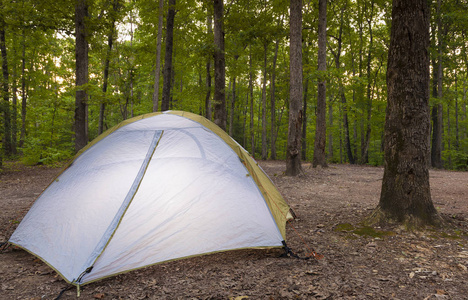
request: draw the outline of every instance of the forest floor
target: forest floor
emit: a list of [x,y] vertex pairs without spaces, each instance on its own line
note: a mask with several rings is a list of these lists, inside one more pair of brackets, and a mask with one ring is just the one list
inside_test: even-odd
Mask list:
[[[450,229],[412,233],[395,228],[364,228],[360,222],[378,205],[383,168],[365,166],[333,165],[325,169],[314,169],[304,163],[305,175],[298,178],[284,177],[285,163],[280,161],[259,162],[272,179],[298,217],[287,226],[288,245],[302,257],[312,248],[325,257],[320,260],[302,260],[289,257],[281,258],[282,250],[252,250],[232,251],[165,263],[105,279],[82,287],[81,299],[334,299],[468,299],[468,172],[456,172],[431,170],[430,175],[433,202],[439,211],[457,230]],[[0,299],[54,299],[67,285],[63,279],[41,261],[25,251],[10,247],[0,254]],[[7,239],[38,195],[61,169],[42,167],[27,167],[9,162],[0,178],[0,242]],[[61,299],[76,299],[76,289],[65,291]]]

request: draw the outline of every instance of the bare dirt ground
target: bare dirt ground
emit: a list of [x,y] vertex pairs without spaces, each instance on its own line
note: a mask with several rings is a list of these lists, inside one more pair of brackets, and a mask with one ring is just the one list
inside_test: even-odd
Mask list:
[[[302,260],[289,257],[281,258],[282,250],[248,250],[227,252],[165,263],[105,279],[82,287],[81,299],[372,299],[468,299],[468,172],[430,171],[433,202],[442,215],[459,230],[429,231],[410,234],[395,228],[362,228],[360,222],[377,206],[384,169],[376,167],[333,165],[326,169],[313,169],[304,164],[305,175],[299,178],[284,177],[285,162],[259,162],[297,214],[297,218],[287,226],[288,245],[300,255],[305,256],[311,247],[324,256],[321,260]],[[25,251],[10,247],[0,254],[0,299],[55,299],[67,285],[63,279],[41,261]],[[34,200],[61,169],[44,167],[26,167],[8,162],[5,172],[0,175],[0,241],[5,241],[11,234]],[[76,289],[65,291],[61,299],[76,299]]]

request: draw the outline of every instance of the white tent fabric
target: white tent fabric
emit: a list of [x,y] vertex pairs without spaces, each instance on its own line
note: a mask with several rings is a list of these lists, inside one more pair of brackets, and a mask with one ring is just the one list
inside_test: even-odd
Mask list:
[[39,257],[56,270],[70,283],[80,285],[105,277],[165,261],[207,253],[236,249],[258,247],[281,247],[284,239],[261,190],[234,150],[221,138],[211,130],[201,124],[183,116],[166,113],[157,114],[122,125],[81,153],[65,171],[43,192],[10,238],[10,242],[27,250]]

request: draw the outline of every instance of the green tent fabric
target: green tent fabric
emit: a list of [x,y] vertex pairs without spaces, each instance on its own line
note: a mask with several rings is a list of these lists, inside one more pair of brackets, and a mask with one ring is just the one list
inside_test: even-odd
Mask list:
[[73,161],[38,198],[8,242],[23,248],[39,257],[58,272],[68,282],[79,286],[99,279],[166,261],[210,253],[237,249],[252,248],[282,247],[286,237],[285,226],[288,217],[289,207],[271,181],[250,155],[237,143],[215,124],[199,115],[178,111],[147,114],[124,121],[101,135],[79,152]]

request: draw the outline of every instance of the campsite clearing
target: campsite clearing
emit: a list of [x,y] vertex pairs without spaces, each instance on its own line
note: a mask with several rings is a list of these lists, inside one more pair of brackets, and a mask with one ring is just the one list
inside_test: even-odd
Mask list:
[[[313,169],[304,163],[305,176],[294,178],[283,176],[285,166],[283,161],[260,161],[261,165],[298,216],[287,228],[288,245],[302,256],[307,254],[306,244],[325,256],[320,261],[279,258],[281,250],[253,250],[231,251],[165,263],[105,279],[82,287],[81,299],[246,299],[352,299],[468,299],[468,172],[431,171],[431,188],[433,201],[438,210],[458,227],[456,231],[409,233],[393,228],[366,228],[358,224],[378,203],[383,169],[379,167],[334,165],[327,169]],[[65,281],[39,259],[22,250],[10,248],[0,255],[0,292],[3,299],[54,299],[66,285]],[[37,196],[61,170],[57,168],[37,167],[25,167],[17,163],[7,162],[4,174],[0,174],[0,240],[3,241],[10,236]],[[64,293],[62,299],[76,299],[76,289]]]

